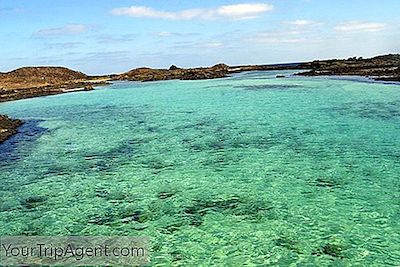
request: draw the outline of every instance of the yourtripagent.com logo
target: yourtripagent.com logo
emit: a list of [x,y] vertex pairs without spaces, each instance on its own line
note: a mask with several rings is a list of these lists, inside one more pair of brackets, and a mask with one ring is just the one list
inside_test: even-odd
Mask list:
[[51,266],[64,265],[75,266],[106,265],[129,266],[139,266],[149,263],[149,239],[146,237],[83,237],[76,236],[68,237],[32,237],[19,236],[17,237],[1,237],[0,244],[1,266],[8,266],[35,265],[46,265]]

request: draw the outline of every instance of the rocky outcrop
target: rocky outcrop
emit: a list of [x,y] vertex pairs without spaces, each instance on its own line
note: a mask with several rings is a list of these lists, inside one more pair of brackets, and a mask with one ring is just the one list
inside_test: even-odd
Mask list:
[[335,59],[333,60],[315,61],[303,64],[305,68],[310,69],[310,71],[299,73],[296,75],[309,76],[334,75],[350,75],[370,77],[377,80],[394,81],[400,81],[400,54],[391,54],[389,55],[379,56],[367,59],[353,57],[345,60],[339,60]]
[[176,67],[178,66],[172,65],[171,65],[169,69],[170,70],[177,70],[181,68]]
[[4,142],[5,140],[17,132],[18,127],[22,124],[22,121],[18,120],[10,119],[9,117],[2,115],[0,115],[0,143]]
[[248,71],[258,71],[287,70],[302,69],[306,69],[310,67],[305,63],[290,63],[288,64],[279,64],[259,65],[246,65],[230,66],[229,69],[229,73],[238,73]]
[[229,72],[229,67],[224,64],[219,64],[214,66],[206,68],[195,68],[185,69],[179,68],[173,65],[168,69],[137,68],[117,76],[112,79],[118,80],[141,81],[151,81],[170,80],[174,79],[187,80],[191,80],[210,79],[227,77],[227,75]]
[[0,73],[0,102],[29,98],[34,97],[58,94],[72,91],[83,90],[88,91],[93,89],[93,86],[105,85],[110,78],[106,76],[91,77],[81,72],[74,71],[63,67],[25,67],[6,73]]
[[94,88],[92,84],[88,84],[84,86],[84,90],[87,91],[95,90],[94,89]]
[[89,82],[83,81],[85,82],[73,82],[62,84],[58,84],[42,86],[33,87],[29,88],[11,89],[0,89],[0,102],[10,101],[15,100],[30,98],[42,96],[54,95],[63,93],[79,91],[90,91],[94,89],[94,86],[101,86],[109,84],[108,82]]
[[88,79],[87,75],[83,73],[71,70],[67,68],[61,67],[24,67],[12,71],[7,73],[0,74],[0,87],[8,89],[14,89],[29,88],[49,85],[60,84],[64,84],[73,81],[80,81]]
[[[108,81],[115,80],[144,81],[154,81],[178,79],[183,80],[193,80],[223,78],[232,73],[247,71],[288,70],[302,69],[308,71],[296,74],[306,76],[333,75],[357,75],[371,77],[376,80],[391,81],[396,81],[400,82],[400,55],[393,55],[391,54],[368,59],[358,58],[351,58],[344,60],[318,60],[310,62],[300,63],[261,65],[230,66],[223,64],[218,64],[211,67],[183,69],[173,65],[168,69],[137,68],[121,74],[116,74],[104,76],[89,76],[83,73],[62,67],[26,67],[5,73],[0,73],[0,102],[40,96],[51,95],[80,90],[91,91],[96,86],[108,84]],[[21,121],[9,119],[8,117],[0,115],[0,142],[4,140],[16,132],[17,127],[21,124]],[[281,74],[276,78],[285,78]]]
[[229,73],[234,73],[248,71],[286,70],[308,70],[295,75],[310,76],[335,75],[349,75],[370,77],[376,80],[391,81],[400,81],[400,54],[390,54],[388,55],[379,56],[367,59],[360,57],[354,57],[346,59],[318,60],[310,62],[264,65],[256,65],[234,66],[229,67]]

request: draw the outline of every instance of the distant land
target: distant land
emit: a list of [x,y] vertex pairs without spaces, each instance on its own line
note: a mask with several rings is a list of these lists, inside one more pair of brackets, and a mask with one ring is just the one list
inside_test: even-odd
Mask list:
[[[389,54],[366,59],[358,57],[345,59],[317,60],[309,62],[282,64],[229,66],[225,64],[218,64],[211,67],[183,69],[173,65],[168,69],[137,68],[123,73],[98,76],[92,76],[63,67],[24,67],[5,73],[0,73],[0,102],[78,91],[82,90],[91,91],[96,86],[106,85],[113,81],[154,81],[178,79],[183,80],[193,80],[223,78],[235,73],[250,71],[287,70],[299,70],[300,72],[294,75],[305,76],[334,76],[339,75],[364,76],[375,80],[400,82],[400,54]],[[15,133],[22,122],[18,120],[11,119],[6,116],[0,115],[0,143]]]
[[173,65],[168,69],[137,68],[121,74],[114,74],[99,76],[90,76],[83,73],[62,67],[24,67],[5,73],[0,73],[0,102],[28,98],[38,96],[57,94],[79,90],[91,90],[95,86],[105,85],[112,81],[153,81],[177,79],[185,80],[213,79],[226,77],[233,73],[248,71],[289,70],[307,70],[296,75],[309,76],[334,75],[355,75],[369,77],[376,80],[393,81],[400,81],[400,54],[390,54],[367,59],[359,58],[324,60],[317,60],[310,62],[283,64],[229,66],[225,64],[219,64],[211,67],[182,69]]

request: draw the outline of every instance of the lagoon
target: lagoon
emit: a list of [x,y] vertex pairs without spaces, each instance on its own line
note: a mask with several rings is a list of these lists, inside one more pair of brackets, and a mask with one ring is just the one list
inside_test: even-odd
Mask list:
[[[226,79],[195,81],[121,82],[90,92],[80,92],[1,103],[0,112],[26,121],[21,132],[0,146],[0,235],[123,235],[151,237],[153,250],[150,263],[155,266],[181,265],[188,266],[209,265],[222,266],[311,265],[315,266],[332,265],[394,266],[400,263],[400,86],[391,84],[371,83],[355,79],[309,78],[291,76],[293,71],[245,72]],[[275,75],[287,75],[278,80]]]

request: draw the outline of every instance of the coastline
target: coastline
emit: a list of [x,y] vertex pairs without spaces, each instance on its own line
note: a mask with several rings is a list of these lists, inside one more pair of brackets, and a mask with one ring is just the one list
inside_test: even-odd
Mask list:
[[[61,85],[50,85],[34,87],[26,88],[19,89],[7,90],[0,88],[0,103],[3,102],[13,101],[44,96],[54,95],[68,93],[73,92],[86,91],[90,91],[95,90],[95,87],[108,85],[110,83],[106,81],[86,81],[84,82],[80,82]],[[0,144],[10,138],[14,135],[18,133],[18,128],[25,122],[19,119],[10,118],[9,116],[0,114]]]
[[323,60],[317,60],[308,63],[304,63],[304,66],[308,66],[308,71],[298,73],[299,76],[359,76],[373,79],[379,81],[396,82],[400,81],[400,54],[389,54],[365,59],[361,57],[356,57],[345,59]]
[[[367,59],[357,58],[325,60],[317,60],[310,62],[262,65],[247,65],[229,66],[225,64],[218,64],[211,67],[191,68],[180,68],[173,65],[168,69],[137,68],[121,74],[114,74],[99,76],[89,76],[80,72],[61,67],[25,67],[6,73],[0,73],[0,103],[4,102],[36,97],[81,91],[92,91],[94,87],[107,85],[114,81],[139,81],[143,82],[179,79],[180,80],[194,80],[224,78],[231,74],[252,71],[293,70],[305,70],[294,75],[301,76],[334,76],[347,77],[351,76],[362,77],[379,82],[399,84],[400,78],[400,54],[394,55],[390,54]],[[23,122],[19,120],[11,119],[4,115],[0,115],[0,143],[15,134],[18,128]]]
[[100,86],[104,86],[110,84],[109,82],[94,82],[86,81],[84,82],[80,82],[63,84],[51,85],[39,86],[17,89],[8,89],[10,90],[0,88],[0,103],[3,102],[11,101],[30,98],[44,96],[53,95],[72,92],[81,91],[89,91],[94,90],[94,87]]

